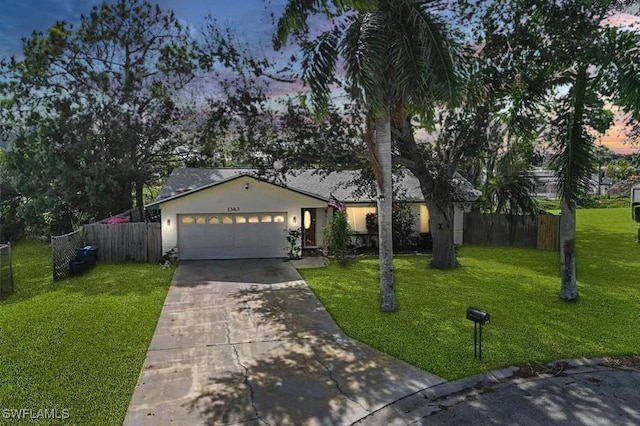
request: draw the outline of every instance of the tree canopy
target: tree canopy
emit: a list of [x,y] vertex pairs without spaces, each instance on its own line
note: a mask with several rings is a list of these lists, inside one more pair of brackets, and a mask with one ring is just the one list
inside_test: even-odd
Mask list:
[[92,8],[89,14],[82,15],[77,29],[65,22],[57,22],[44,33],[35,32],[23,42],[24,60],[11,59],[3,70],[3,91],[8,100],[1,109],[4,120],[12,126],[12,149],[8,152],[7,167],[18,175],[18,188],[38,217],[48,214],[60,220],[62,228],[68,228],[73,211],[82,210],[96,218],[125,211],[133,206],[134,190],[138,207],[143,205],[143,188],[175,163],[177,149],[183,142],[173,126],[181,118],[182,109],[177,101],[177,94],[193,77],[197,64],[193,41],[173,13],[139,0],[121,0],[114,4],[105,2]]

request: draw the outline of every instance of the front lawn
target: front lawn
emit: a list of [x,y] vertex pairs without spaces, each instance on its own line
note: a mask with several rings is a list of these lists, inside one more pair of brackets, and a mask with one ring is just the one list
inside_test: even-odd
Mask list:
[[21,243],[13,247],[14,286],[15,293],[0,302],[0,423],[9,422],[6,410],[32,410],[26,414],[28,424],[31,416],[38,416],[38,410],[57,410],[57,415],[69,418],[62,420],[41,420],[43,424],[118,425],[122,423],[174,271],[147,264],[100,264],[84,275],[52,284],[51,257],[50,249],[43,244],[33,243]]
[[[344,331],[352,337],[444,378],[451,380],[507,366],[566,358],[640,354],[640,245],[635,242],[637,228],[630,218],[630,209],[579,210],[577,239],[579,302],[563,303],[558,296],[560,286],[558,253],[528,249],[463,246],[459,258],[462,267],[450,272],[427,269],[428,258],[417,256],[395,258],[396,283],[399,311],[391,314],[381,313],[378,308],[378,259],[370,258],[359,260],[345,269],[334,263],[323,269],[302,270],[301,274]],[[484,329],[483,361],[473,359],[473,324],[464,317],[468,305],[489,311],[492,320]]]

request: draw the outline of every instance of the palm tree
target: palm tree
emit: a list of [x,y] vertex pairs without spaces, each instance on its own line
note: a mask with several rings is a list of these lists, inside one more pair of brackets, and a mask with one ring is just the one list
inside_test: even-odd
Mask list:
[[[613,0],[570,0],[542,3],[525,0],[519,3],[531,7],[527,14],[526,26],[530,34],[547,34],[547,37],[537,37],[538,64],[547,76],[546,83],[549,95],[553,97],[547,136],[556,150],[552,165],[556,172],[561,200],[560,238],[561,298],[568,301],[577,300],[575,237],[576,201],[587,192],[596,165],[594,143],[594,133],[603,133],[612,125],[612,114],[604,108],[605,100],[617,102],[630,109],[637,109],[640,99],[637,88],[640,81],[637,71],[640,61],[637,46],[639,37],[631,31],[604,25],[603,21],[611,16],[621,2]],[[533,69],[536,65],[528,64]]]
[[275,49],[283,47],[289,34],[308,34],[307,20],[310,13],[322,13],[331,17],[340,16],[335,25],[312,41],[304,40],[303,78],[312,90],[313,106],[319,111],[325,110],[328,104],[332,84],[339,82],[337,67],[340,60],[344,63],[346,87],[352,98],[363,103],[367,111],[365,135],[372,167],[376,175],[380,271],[381,310],[392,311],[397,309],[394,288],[392,226],[392,167],[391,118],[409,115],[429,116],[434,101],[453,99],[454,91],[454,63],[449,35],[444,22],[428,10],[433,1],[415,0],[313,0],[303,1],[289,0],[284,13],[278,24],[278,32],[274,40]]

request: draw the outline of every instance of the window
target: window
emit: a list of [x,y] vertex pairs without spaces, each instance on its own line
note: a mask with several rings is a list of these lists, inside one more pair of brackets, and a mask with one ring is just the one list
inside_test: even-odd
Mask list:
[[364,233],[368,233],[366,226],[366,215],[370,213],[376,213],[376,207],[372,206],[364,206],[362,207],[347,207],[346,209],[347,219],[352,232]]
[[311,213],[309,210],[305,210],[304,212],[303,221],[303,225],[305,230],[309,230],[311,226],[312,222],[312,218]]
[[233,217],[231,216],[225,215],[224,217],[223,215],[222,223],[225,224],[233,224]]
[[430,232],[429,229],[429,213],[427,207],[424,205],[420,205],[420,231],[421,233],[425,233]]
[[203,216],[198,216],[196,219],[196,224],[205,224],[207,222],[205,217]]
[[211,216],[209,219],[209,224],[219,224],[220,222],[220,220],[218,216]]
[[239,224],[243,224],[247,221],[245,216],[240,216],[239,214],[236,218],[235,223]]
[[183,216],[181,219],[181,223],[186,225],[195,223],[193,217],[189,216]]
[[257,216],[250,216],[248,220],[248,223],[259,223],[259,217]]
[[265,223],[269,223],[272,222],[272,218],[271,215],[263,215],[261,218],[261,222]]
[[284,223],[285,221],[285,219],[283,215],[276,215],[275,217],[274,215],[273,221],[276,223]]

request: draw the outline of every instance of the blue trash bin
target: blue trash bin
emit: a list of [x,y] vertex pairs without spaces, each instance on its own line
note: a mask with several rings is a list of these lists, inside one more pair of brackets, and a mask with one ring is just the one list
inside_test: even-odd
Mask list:
[[87,267],[91,267],[95,265],[97,260],[97,254],[98,246],[86,246],[76,249],[76,260],[85,262]]

